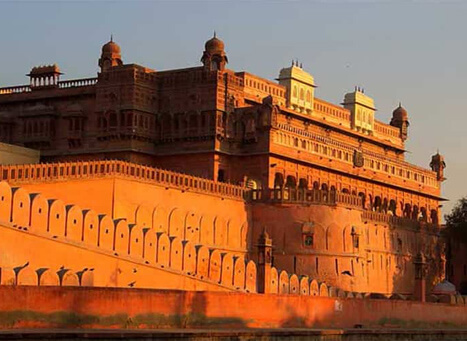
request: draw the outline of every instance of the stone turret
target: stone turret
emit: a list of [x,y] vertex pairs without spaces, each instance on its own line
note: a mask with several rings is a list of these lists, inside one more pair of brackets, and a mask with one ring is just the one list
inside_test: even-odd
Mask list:
[[111,35],[111,40],[102,47],[102,51],[101,56],[99,60],[99,66],[102,72],[106,71],[112,67],[117,66],[123,65],[121,57],[121,51],[120,46],[113,41],[113,37]]
[[447,179],[444,176],[444,169],[446,168],[446,164],[444,160],[444,158],[438,151],[434,156],[433,154],[430,164],[431,169],[435,172],[437,173],[437,180],[439,181],[443,181]]
[[34,89],[43,88],[58,87],[59,78],[62,73],[59,68],[57,64],[52,65],[40,66],[32,68],[29,74],[26,75],[30,77],[30,86]]
[[205,49],[202,56],[201,61],[206,69],[210,71],[214,71],[219,70],[221,71],[225,69],[226,64],[228,63],[228,59],[225,50],[225,46],[224,42],[216,37],[216,33],[214,31],[214,36],[209,40],[205,43]]
[[302,69],[301,64],[299,67],[298,62],[292,61],[292,65],[289,67],[281,69],[278,80],[280,84],[287,88],[287,106],[294,110],[311,114],[313,110],[314,96],[314,90],[316,87],[313,76]]
[[355,91],[345,94],[344,99],[343,106],[351,112],[351,120],[352,128],[359,131],[372,135],[374,128],[374,114],[376,110],[373,99],[365,94],[363,89],[355,86]]
[[408,136],[408,129],[409,125],[408,114],[406,110],[401,105],[399,102],[399,106],[393,111],[393,115],[391,121],[390,120],[390,125],[396,127],[400,129],[400,136],[403,141],[407,140]]
[[266,293],[270,292],[271,275],[272,259],[272,240],[266,230],[265,228],[259,237],[257,246],[258,248],[258,281],[257,279],[258,287],[258,293]]

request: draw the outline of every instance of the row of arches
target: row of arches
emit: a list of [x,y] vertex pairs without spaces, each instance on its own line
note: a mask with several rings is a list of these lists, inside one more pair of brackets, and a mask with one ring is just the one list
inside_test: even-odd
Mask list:
[[177,237],[194,243],[226,249],[233,249],[246,251],[247,245],[247,233],[248,227],[247,222],[238,221],[234,218],[229,218],[219,215],[201,214],[194,211],[186,211],[179,208],[168,208],[162,205],[158,205],[157,207],[151,208],[144,206],[140,206],[136,209],[134,218],[135,224],[145,227],[151,227],[154,231],[167,233],[170,237]]
[[[437,208],[431,208],[401,201],[397,203],[396,199],[390,199],[378,195],[368,194],[362,191],[358,192],[345,187],[340,190],[343,193],[357,196],[361,199],[362,209],[384,213],[392,215],[425,222],[429,222],[435,224],[439,224],[439,216]],[[274,189],[286,189],[308,191],[309,185],[307,178],[299,178],[298,183],[295,176],[291,175],[284,177],[284,173],[275,173],[274,184]],[[336,186],[314,181],[310,189],[333,193],[337,192]]]
[[[91,248],[95,248],[117,257],[130,257],[146,263],[191,275],[203,280],[207,280],[236,289],[254,292],[256,288],[256,266],[254,262],[246,262],[243,253],[229,252],[199,244],[200,239],[180,234],[185,226],[185,233],[196,228],[197,220],[190,221],[192,214],[179,215],[179,219],[186,218],[177,222],[176,211],[172,210],[168,216],[161,214],[161,210],[156,210],[149,218],[142,207],[136,211],[135,223],[128,223],[126,219],[112,219],[106,215],[100,215],[92,210],[83,210],[77,205],[66,205],[60,200],[48,200],[40,194],[30,194],[22,188],[10,188],[6,182],[0,182],[0,221],[10,224],[21,230],[55,239],[81,244]],[[227,227],[220,218],[214,220],[213,244],[218,237],[223,241],[221,225]],[[168,232],[156,223],[168,223]],[[152,217],[160,217],[152,222]],[[216,233],[216,226],[220,232]]]
[[[294,130],[293,132],[299,134],[305,134],[306,137],[298,137],[284,131],[277,132],[275,136],[275,142],[290,147],[303,149],[311,153],[319,154],[328,158],[333,158],[353,165],[354,147],[342,145],[342,142],[335,142],[335,145],[326,143],[321,136],[316,135],[298,128],[289,128]],[[385,173],[389,175],[413,181],[435,187],[439,186],[435,176],[427,176],[427,173],[418,172],[413,168],[408,170],[406,165],[400,164],[396,160],[392,163],[386,162],[380,159],[376,155],[372,155],[366,151],[363,166],[366,168],[376,171]]]

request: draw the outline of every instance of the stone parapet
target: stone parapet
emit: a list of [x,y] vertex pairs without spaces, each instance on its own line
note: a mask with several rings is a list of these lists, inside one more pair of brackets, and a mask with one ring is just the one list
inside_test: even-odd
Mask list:
[[204,193],[243,200],[247,189],[243,187],[196,177],[189,175],[121,161],[92,161],[86,162],[81,162],[40,164],[13,165],[11,166],[0,166],[0,180],[5,180],[11,184],[15,184],[39,182],[47,182],[66,181],[74,179],[86,179],[99,177],[120,176],[158,184],[169,187],[178,188],[182,190]]
[[349,194],[331,191],[312,189],[314,190],[287,188],[281,188],[279,189],[270,189],[252,190],[250,194],[250,200],[257,202],[281,204],[309,204],[332,205],[337,205],[352,208],[363,209],[362,197]]

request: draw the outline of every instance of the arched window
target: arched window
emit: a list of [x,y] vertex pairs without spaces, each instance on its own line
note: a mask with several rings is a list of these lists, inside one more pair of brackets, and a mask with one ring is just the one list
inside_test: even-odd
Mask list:
[[304,100],[304,90],[302,89],[300,89],[300,100]]
[[297,86],[294,86],[293,91],[293,97],[297,97],[298,96],[297,91]]
[[307,102],[311,102],[311,92],[308,90],[306,94],[306,100]]

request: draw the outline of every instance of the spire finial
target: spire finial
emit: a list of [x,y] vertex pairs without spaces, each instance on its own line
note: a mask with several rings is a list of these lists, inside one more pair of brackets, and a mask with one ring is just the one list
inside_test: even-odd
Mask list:
[[401,105],[401,101],[399,101],[399,108],[403,107]]
[[213,37],[216,38],[216,31],[214,29],[214,32]]
[[113,42],[113,35],[111,32],[110,42]]

